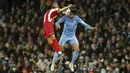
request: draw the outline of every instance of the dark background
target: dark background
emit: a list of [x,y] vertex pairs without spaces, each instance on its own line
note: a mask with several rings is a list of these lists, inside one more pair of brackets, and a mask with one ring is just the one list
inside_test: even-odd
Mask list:
[[[20,8],[23,8],[21,7],[23,3],[27,3],[27,1],[30,1],[28,2],[33,1],[35,3],[37,4],[35,5],[39,5],[40,1],[40,0],[0,0],[0,9],[4,9],[4,11],[10,12],[12,5],[15,5]],[[38,6],[37,6],[38,8],[40,7]],[[5,11],[5,9],[6,9],[6,10]]]

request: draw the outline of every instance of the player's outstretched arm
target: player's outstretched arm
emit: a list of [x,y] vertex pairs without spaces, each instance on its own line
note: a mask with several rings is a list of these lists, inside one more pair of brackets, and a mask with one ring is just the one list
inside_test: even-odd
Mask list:
[[69,8],[75,6],[71,4],[69,5],[59,9],[59,12],[62,12],[68,9]]
[[93,29],[93,27],[92,27],[88,24],[84,22],[81,18],[77,17],[77,19],[78,23],[83,24],[81,25],[85,26],[85,28],[89,29]]

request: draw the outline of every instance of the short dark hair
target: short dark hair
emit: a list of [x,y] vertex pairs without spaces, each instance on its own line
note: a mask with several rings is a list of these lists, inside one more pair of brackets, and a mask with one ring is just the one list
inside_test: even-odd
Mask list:
[[71,6],[73,7],[70,7],[70,11],[74,14],[77,14],[77,10],[75,6]]
[[53,4],[55,3],[59,4],[58,3],[57,1],[53,1],[51,5],[51,8],[53,8]]
[[53,1],[52,4],[55,3],[59,3],[57,1]]

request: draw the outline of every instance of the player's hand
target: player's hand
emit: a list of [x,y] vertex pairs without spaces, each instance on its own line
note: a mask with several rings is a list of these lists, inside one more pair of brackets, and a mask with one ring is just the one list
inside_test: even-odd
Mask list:
[[56,25],[56,30],[59,30],[61,28],[60,25]]
[[97,31],[97,27],[93,27],[93,29],[91,30]]
[[74,7],[74,5],[70,4],[69,3],[68,8]]

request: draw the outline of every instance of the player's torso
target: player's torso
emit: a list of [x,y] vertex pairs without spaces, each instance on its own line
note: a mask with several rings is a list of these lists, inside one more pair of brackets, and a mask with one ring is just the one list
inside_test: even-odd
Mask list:
[[73,18],[74,19],[67,18],[67,20],[65,22],[65,28],[69,30],[74,31],[76,29],[78,22]]
[[64,33],[71,35],[75,35],[76,30],[78,22],[73,18],[74,19],[67,18],[65,22],[64,29]]
[[52,23],[56,17],[58,13],[57,12],[56,10],[52,9],[51,9],[47,11],[44,16],[44,23],[47,22],[51,22]]

